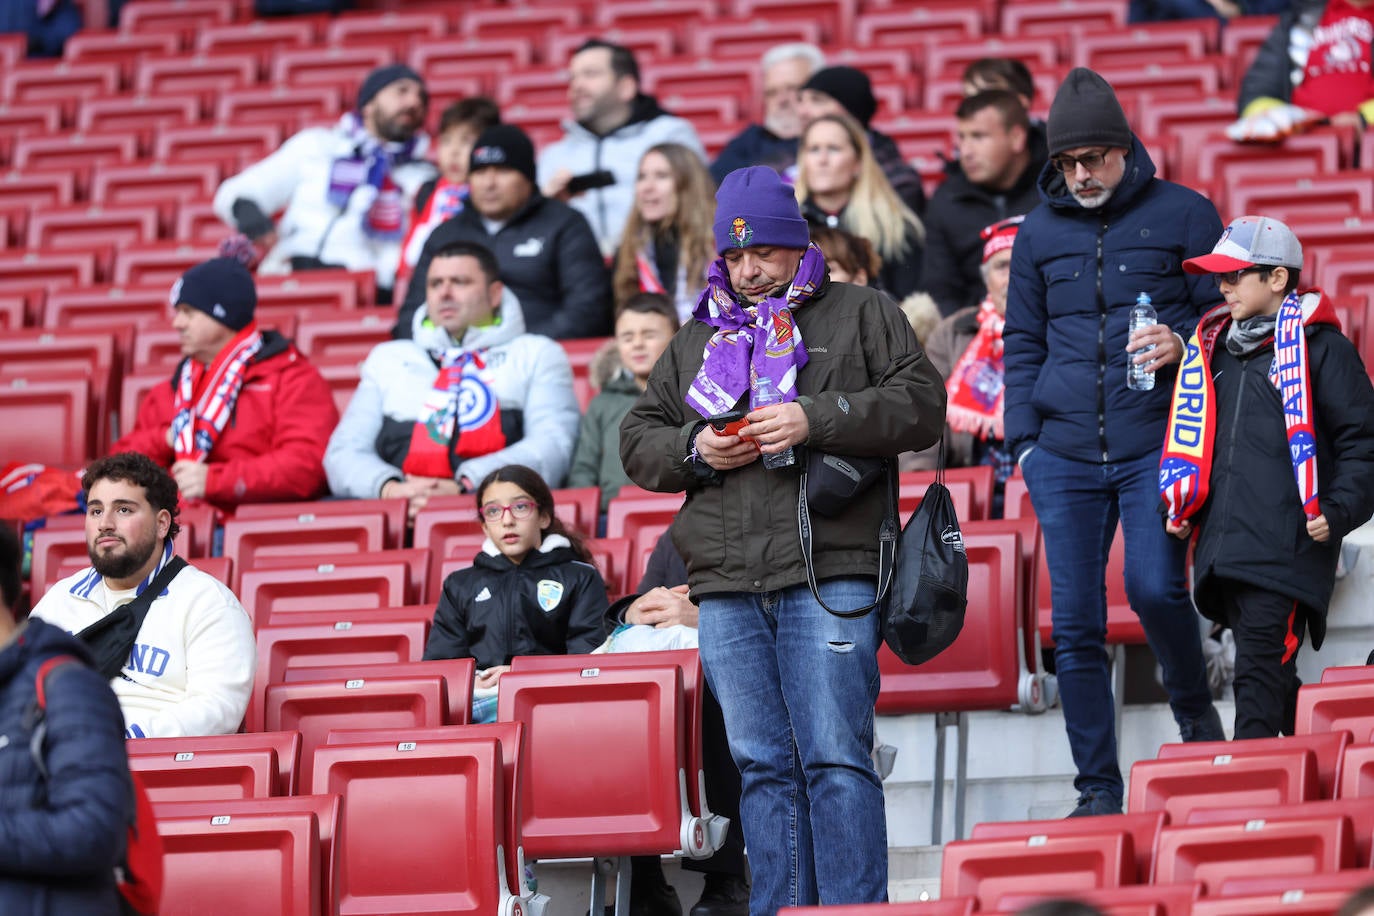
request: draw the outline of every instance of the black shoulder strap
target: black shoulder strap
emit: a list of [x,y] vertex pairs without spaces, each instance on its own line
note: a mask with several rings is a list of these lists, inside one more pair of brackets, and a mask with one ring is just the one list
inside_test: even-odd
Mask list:
[[883,605],[890,587],[894,572],[898,534],[897,481],[893,463],[888,461],[886,467],[888,498],[887,512],[880,527],[879,536],[879,556],[877,593],[873,603],[856,609],[840,611],[830,607],[820,596],[812,557],[813,549],[812,521],[806,495],[808,478],[806,462],[801,462],[800,488],[798,503],[798,520],[802,551],[808,583],[814,598],[828,612],[841,618],[858,618]]
[[46,715],[47,685],[50,677],[56,669],[65,665],[80,663],[76,657],[69,655],[57,655],[44,660],[40,666],[35,679],[35,707],[32,715],[33,729],[30,739],[29,748],[32,759],[44,783],[48,782],[49,776],[43,752],[43,748],[46,738]]
[[108,679],[116,678],[124,666],[153,601],[164,591],[175,577],[188,564],[180,556],[174,556],[135,598],[76,634],[84,642],[90,647],[95,658],[97,670]]

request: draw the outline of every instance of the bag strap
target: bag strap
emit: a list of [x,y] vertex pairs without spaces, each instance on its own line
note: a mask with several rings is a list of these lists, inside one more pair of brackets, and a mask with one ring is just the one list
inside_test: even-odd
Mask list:
[[847,619],[859,618],[882,606],[889,591],[894,573],[898,535],[897,484],[896,472],[891,461],[884,461],[888,482],[887,511],[880,527],[879,540],[878,587],[875,599],[871,604],[848,611],[837,610],[826,604],[819,594],[813,559],[813,541],[812,522],[806,494],[808,477],[805,462],[801,462],[800,488],[798,503],[798,520],[802,551],[809,587],[816,601],[830,614]]
[[29,745],[31,757],[44,783],[48,782],[49,774],[43,753],[43,747],[46,740],[46,715],[47,685],[49,677],[56,669],[64,665],[78,663],[78,659],[70,655],[57,655],[44,660],[38,669],[35,680],[35,705],[33,730]]
[[89,643],[99,634],[114,626],[118,617],[133,620],[128,643],[118,654],[120,658],[120,668],[110,672],[100,671],[110,679],[117,676],[134,644],[154,600],[167,588],[178,573],[189,565],[182,557],[174,555],[162,568],[149,584],[135,598],[76,634],[77,638]]

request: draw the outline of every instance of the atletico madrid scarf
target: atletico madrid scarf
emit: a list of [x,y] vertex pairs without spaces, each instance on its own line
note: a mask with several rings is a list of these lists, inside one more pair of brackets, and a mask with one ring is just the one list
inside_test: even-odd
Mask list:
[[807,353],[792,312],[806,304],[817,292],[826,275],[824,256],[813,242],[805,252],[785,296],[771,296],[756,304],[736,300],[723,257],[710,267],[707,287],[701,294],[694,312],[696,319],[717,329],[705,346],[703,362],[684,399],[687,404],[707,419],[731,411],[747,389],[753,394],[757,378],[768,377],[785,401],[796,400],[796,374],[807,364]]
[[402,271],[409,276],[418,260],[426,241],[437,226],[456,215],[464,208],[469,192],[468,183],[455,184],[441,177],[427,200],[423,209],[411,223],[402,246]]
[[501,427],[499,405],[486,375],[485,350],[470,351],[451,347],[440,357],[440,370],[412,431],[411,443],[402,470],[408,475],[438,478],[452,478],[461,459],[486,455],[506,447],[507,442]]
[[985,299],[977,312],[978,331],[954,366],[946,383],[948,397],[946,419],[952,429],[973,434],[982,439],[1003,437],[1003,408],[1004,378],[1002,334],[1004,319],[990,299]]
[[173,448],[176,460],[206,461],[232,414],[243,384],[247,368],[262,346],[262,337],[254,322],[249,322],[216,356],[208,367],[191,358],[183,360],[173,395]]
[[[1168,428],[1161,460],[1160,489],[1171,520],[1177,522],[1195,515],[1206,501],[1213,455],[1216,403],[1210,363],[1217,341],[1230,322],[1229,307],[1223,303],[1204,315],[1188,345],[1175,384]],[[1339,324],[1326,301],[1318,292],[1304,297],[1312,300],[1310,309],[1305,311],[1299,294],[1290,293],[1279,308],[1274,336],[1274,356],[1268,374],[1281,396],[1290,455],[1301,504],[1308,519],[1319,516],[1316,444],[1311,384],[1304,327],[1309,323]]]

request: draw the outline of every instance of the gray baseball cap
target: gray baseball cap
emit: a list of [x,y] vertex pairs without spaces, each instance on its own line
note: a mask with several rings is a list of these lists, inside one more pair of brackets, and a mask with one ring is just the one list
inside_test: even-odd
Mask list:
[[1276,219],[1259,216],[1242,216],[1232,221],[1223,232],[1210,254],[1188,259],[1183,262],[1184,271],[1194,274],[1223,273],[1259,266],[1283,267],[1300,270],[1304,262],[1302,247],[1296,236],[1287,225]]

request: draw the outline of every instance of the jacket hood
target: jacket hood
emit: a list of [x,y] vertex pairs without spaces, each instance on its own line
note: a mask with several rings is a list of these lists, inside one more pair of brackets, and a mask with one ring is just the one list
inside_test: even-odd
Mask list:
[[601,390],[606,393],[627,394],[637,396],[642,393],[632,374],[622,366],[606,381]]
[[569,122],[566,126],[570,133],[575,129],[593,138],[602,138],[613,135],[627,128],[653,120],[658,117],[669,114],[653,96],[641,92],[632,100],[629,119],[605,134],[598,133],[583,122]]
[[[482,326],[469,327],[461,341],[455,342],[467,351],[504,345],[525,333],[525,321],[518,298],[507,285],[504,289],[495,322]],[[415,343],[430,352],[442,352],[456,345],[445,330],[429,322],[426,307],[417,309],[412,319],[412,335]]]
[[59,655],[73,655],[89,666],[93,664],[90,654],[82,643],[65,631],[38,618],[30,618],[21,625],[14,639],[0,651],[0,683],[8,682],[31,661]]
[[[558,534],[548,534],[537,549],[530,552],[518,566],[531,569],[563,564],[570,559],[578,559],[568,538]],[[474,565],[481,566],[492,569],[508,569],[514,564],[501,552],[489,537],[484,540],[481,551],[475,559]]]
[[[1126,157],[1122,180],[1100,212],[1110,213],[1117,212],[1127,206],[1144,190],[1156,176],[1156,168],[1148,152],[1137,136],[1132,133],[1132,145]],[[1042,199],[1053,207],[1091,212],[1082,206],[1069,192],[1067,183],[1062,173],[1047,159],[1039,172],[1038,184]]]

